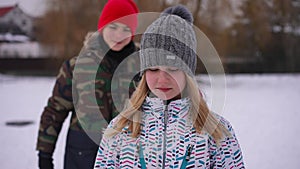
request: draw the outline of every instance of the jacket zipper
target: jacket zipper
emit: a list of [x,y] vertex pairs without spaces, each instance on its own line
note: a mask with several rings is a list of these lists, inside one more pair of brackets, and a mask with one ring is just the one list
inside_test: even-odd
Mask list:
[[194,146],[192,145],[188,145],[187,148],[185,155],[184,155],[182,163],[180,169],[185,169],[187,165],[189,160],[190,160],[190,156]]
[[168,107],[167,101],[164,101],[164,107],[165,105],[164,114],[164,128],[163,143],[163,161],[162,168],[165,168],[166,152],[166,138],[167,130],[168,114],[168,109],[167,105]]

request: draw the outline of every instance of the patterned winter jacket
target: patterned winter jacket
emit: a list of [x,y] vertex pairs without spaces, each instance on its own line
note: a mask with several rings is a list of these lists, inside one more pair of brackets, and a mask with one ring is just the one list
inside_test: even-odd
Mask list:
[[[131,42],[119,52],[111,51],[105,43],[102,37],[96,32],[87,38],[81,51],[78,56],[73,58],[63,63],[59,72],[53,91],[52,96],[49,98],[48,103],[43,112],[41,118],[38,136],[37,146],[37,150],[52,154],[54,150],[56,142],[64,121],[70,112],[72,112],[71,120],[69,128],[75,134],[76,138],[67,138],[67,144],[74,142],[74,145],[79,146],[82,148],[89,147],[98,146],[89,139],[85,133],[89,135],[94,142],[100,140],[101,136],[99,132],[99,128],[107,127],[108,123],[120,112],[120,105],[124,105],[124,101],[129,97],[129,93],[134,90],[131,81],[133,77],[133,73],[139,68],[139,62],[138,58],[131,54],[137,50],[133,42]],[[133,56],[129,59],[125,59],[128,55]],[[113,98],[111,93],[115,93],[116,96]],[[126,60],[121,67],[120,63]],[[114,74],[115,80],[111,83]],[[75,145],[78,143],[82,145]]]
[[[161,99],[147,97],[142,107],[144,113],[142,123],[142,128],[140,136],[136,138],[131,137],[127,126],[124,130],[111,138],[103,137],[98,152],[94,168],[181,168],[191,168],[220,169],[245,168],[244,165],[241,150],[230,123],[220,116],[215,115],[220,121],[230,132],[231,136],[224,138],[218,147],[213,138],[208,134],[202,134],[196,133],[195,129],[192,125],[192,122],[188,115],[189,105],[189,99],[186,98],[172,101],[166,107]],[[110,127],[118,118],[117,116],[108,127]]]

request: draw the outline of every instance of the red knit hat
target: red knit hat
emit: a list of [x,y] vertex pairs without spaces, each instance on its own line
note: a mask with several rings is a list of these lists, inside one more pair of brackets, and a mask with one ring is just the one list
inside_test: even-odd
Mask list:
[[[133,15],[131,14],[136,14],[139,12],[137,7],[135,3],[131,0],[108,0],[107,4],[104,7],[100,16],[98,24],[98,31],[101,32],[104,27],[109,23],[113,21],[120,22],[127,25],[131,30],[133,36],[135,32],[137,27],[137,15]],[[128,17],[123,17],[126,16]]]

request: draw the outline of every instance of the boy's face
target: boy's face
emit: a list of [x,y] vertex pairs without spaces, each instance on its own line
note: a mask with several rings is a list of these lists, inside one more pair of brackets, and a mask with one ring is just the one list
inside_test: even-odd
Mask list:
[[162,66],[158,66],[156,67],[152,67],[146,70],[145,75],[147,84],[152,93],[156,95],[158,97],[164,100],[174,99],[181,98],[181,94],[184,89],[186,85],[186,80],[185,73],[181,70],[175,67]]
[[131,29],[126,25],[119,22],[114,22],[105,26],[102,32],[104,40],[110,48],[111,49],[115,51],[119,51],[123,49],[131,40],[132,32],[131,34]]

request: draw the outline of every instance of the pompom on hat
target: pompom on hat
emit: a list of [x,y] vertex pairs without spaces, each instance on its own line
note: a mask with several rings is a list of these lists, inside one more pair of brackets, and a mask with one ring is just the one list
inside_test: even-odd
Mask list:
[[137,27],[138,22],[137,15],[139,11],[135,3],[131,0],[108,0],[108,1],[104,7],[100,16],[98,23],[98,31],[101,32],[104,27],[108,24],[114,21],[122,23],[126,25],[131,29],[132,35],[134,35]]
[[142,37],[140,54],[141,72],[142,73],[147,69],[154,66],[167,66],[176,67],[182,70],[186,73],[191,76],[195,75],[195,72],[197,64],[197,59],[196,50],[197,42],[195,32],[194,32],[192,23],[193,21],[193,17],[191,13],[185,6],[181,5],[170,7],[164,10],[162,14],[151,24],[147,28],[145,32]]

